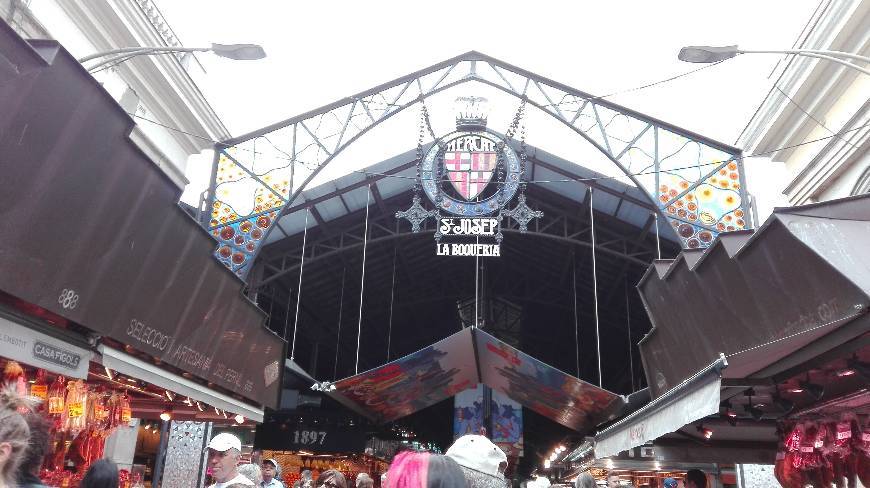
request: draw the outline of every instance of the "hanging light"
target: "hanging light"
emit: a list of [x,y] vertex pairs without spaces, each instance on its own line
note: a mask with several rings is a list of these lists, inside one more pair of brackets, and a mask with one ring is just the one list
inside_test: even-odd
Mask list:
[[801,388],[805,391],[812,397],[816,400],[820,400],[824,394],[825,390],[823,386],[818,384],[812,383],[809,380],[809,375],[806,381],[802,381],[799,383]]
[[748,413],[757,421],[761,420],[764,413],[763,411],[753,404],[752,397],[755,393],[754,389],[750,388],[744,391],[744,395],[748,397],[747,403],[744,407],[744,410]]
[[870,381],[870,363],[865,362],[860,360],[857,356],[857,354],[854,354],[853,357],[848,360],[847,361],[848,370],[853,371],[858,374],[866,380],[864,381]]
[[779,408],[786,414],[790,412],[794,409],[795,405],[793,401],[777,396],[774,399],[774,404]]
[[551,461],[549,460],[545,460],[544,463],[544,467],[545,469],[549,469],[551,465]]
[[709,428],[704,427],[703,424],[698,424],[696,428],[696,429],[704,438],[709,440],[713,435],[713,430]]
[[165,408],[159,415],[160,419],[164,421],[168,421],[172,419],[172,414],[171,409],[167,408]]
[[234,417],[234,421],[238,424],[243,424],[245,420],[244,416],[243,416],[240,414],[236,414]]
[[166,397],[170,402],[174,401],[174,394],[168,390],[164,390],[164,393]]

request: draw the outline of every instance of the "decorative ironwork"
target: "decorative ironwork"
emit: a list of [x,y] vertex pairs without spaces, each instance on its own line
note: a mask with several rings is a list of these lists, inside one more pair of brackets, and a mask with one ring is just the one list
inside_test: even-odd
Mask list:
[[437,212],[434,210],[425,210],[422,205],[420,196],[416,193],[413,197],[413,202],[408,210],[396,212],[395,216],[398,218],[406,218],[411,224],[412,232],[416,233],[421,230],[421,224],[428,218],[437,216]]
[[169,438],[166,449],[166,463],[164,468],[162,482],[164,487],[173,488],[197,488],[204,456],[203,452],[207,435],[207,426],[205,422],[183,421],[172,421],[169,430]]
[[311,386],[312,391],[327,392],[331,392],[336,390],[335,384],[331,382],[327,381],[315,383]]
[[527,205],[525,194],[521,193],[518,197],[518,203],[512,210],[503,210],[502,215],[510,217],[518,223],[520,231],[524,233],[528,230],[528,223],[533,219],[543,217],[544,212],[533,209]]
[[[515,96],[545,112],[564,124],[603,153],[639,188],[644,189],[655,203],[660,213],[677,230],[685,247],[708,245],[706,230],[711,240],[722,230],[748,228],[751,224],[740,150],[709,139],[476,52],[470,52],[332,104],[217,145],[218,159],[232,155],[228,165],[247,182],[225,179],[219,182],[214,173],[208,203],[231,204],[231,212],[219,214],[227,220],[211,219],[207,228],[220,232],[223,228],[270,213],[274,209],[291,205],[306,186],[334,157],[371,129],[419,101],[462,83],[477,81]],[[275,190],[284,202],[272,208],[256,210],[254,205],[228,202],[252,200],[259,189],[261,197]],[[248,271],[247,258],[234,269],[242,276]],[[254,251],[241,257],[256,256],[263,240],[254,243]],[[725,169],[729,188],[723,188],[721,169]],[[287,182],[286,190],[274,188],[276,182]],[[272,176],[272,183],[264,182],[265,176]],[[694,212],[688,209],[690,201],[694,203]],[[689,228],[680,229],[681,224],[689,224]]]
[[[519,158],[510,146],[493,134],[485,132],[460,132],[452,133],[444,137],[438,146],[433,146],[423,160],[421,171],[422,187],[427,196],[438,205],[438,209],[454,215],[470,217],[495,213],[515,195],[521,178]],[[492,148],[487,151],[470,151],[454,150],[453,144],[471,136]],[[494,194],[482,198],[478,197],[490,180],[497,166],[508,167],[507,175],[495,183],[498,187]],[[446,168],[446,182],[451,184],[460,198],[445,195],[441,187],[445,182],[445,177],[439,175]]]

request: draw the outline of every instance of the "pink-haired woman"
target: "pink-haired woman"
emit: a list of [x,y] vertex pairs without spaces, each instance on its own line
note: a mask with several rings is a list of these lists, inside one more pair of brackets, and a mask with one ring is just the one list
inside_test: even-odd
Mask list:
[[388,471],[386,479],[387,483],[385,488],[467,488],[467,483],[463,472],[458,464],[452,459],[446,456],[423,452],[406,451],[396,455]]

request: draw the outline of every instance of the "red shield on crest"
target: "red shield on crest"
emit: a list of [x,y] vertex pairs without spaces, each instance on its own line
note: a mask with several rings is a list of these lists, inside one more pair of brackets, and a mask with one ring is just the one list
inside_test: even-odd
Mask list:
[[458,193],[467,200],[472,200],[484,191],[490,181],[497,163],[497,154],[493,152],[446,152],[444,156],[444,164],[449,180]]

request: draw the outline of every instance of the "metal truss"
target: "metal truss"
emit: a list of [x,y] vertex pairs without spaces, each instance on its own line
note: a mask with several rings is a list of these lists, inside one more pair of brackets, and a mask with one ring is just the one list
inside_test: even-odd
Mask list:
[[[559,205],[536,202],[534,206],[545,210],[542,218],[536,220],[524,231],[517,222],[508,221],[502,232],[509,234],[520,234],[533,235],[583,247],[591,247],[590,239],[591,229],[588,222],[565,210]],[[309,237],[304,252],[305,267],[314,265],[317,261],[339,259],[347,252],[360,250],[364,243],[365,222],[343,226],[341,231],[326,232],[316,237]],[[626,267],[632,264],[645,268],[654,258],[652,251],[639,245],[634,237],[603,228],[596,228],[596,236],[599,241],[596,245],[596,252],[614,257],[623,261]],[[368,224],[368,245],[414,236],[427,236],[435,230],[433,221],[422,224],[421,232],[401,228],[393,215],[388,213],[371,217]],[[301,249],[293,249],[267,256],[262,256],[259,262],[264,266],[263,278],[252,284],[256,288],[268,285],[285,276],[297,273],[302,262]],[[596,220],[610,217],[603,214],[596,214]]]
[[[219,241],[216,256],[243,278],[259,251],[261,242],[287,208],[292,206],[308,183],[336,156],[370,130],[406,108],[449,88],[474,80],[517,97],[547,113],[595,147],[620,169],[635,185],[647,193],[657,212],[673,227],[685,247],[707,247],[719,232],[751,228],[741,150],[715,141],[476,52],[472,51],[320,108],[216,145],[216,159],[208,197],[210,212],[204,224]],[[257,238],[248,238],[258,228]]]

